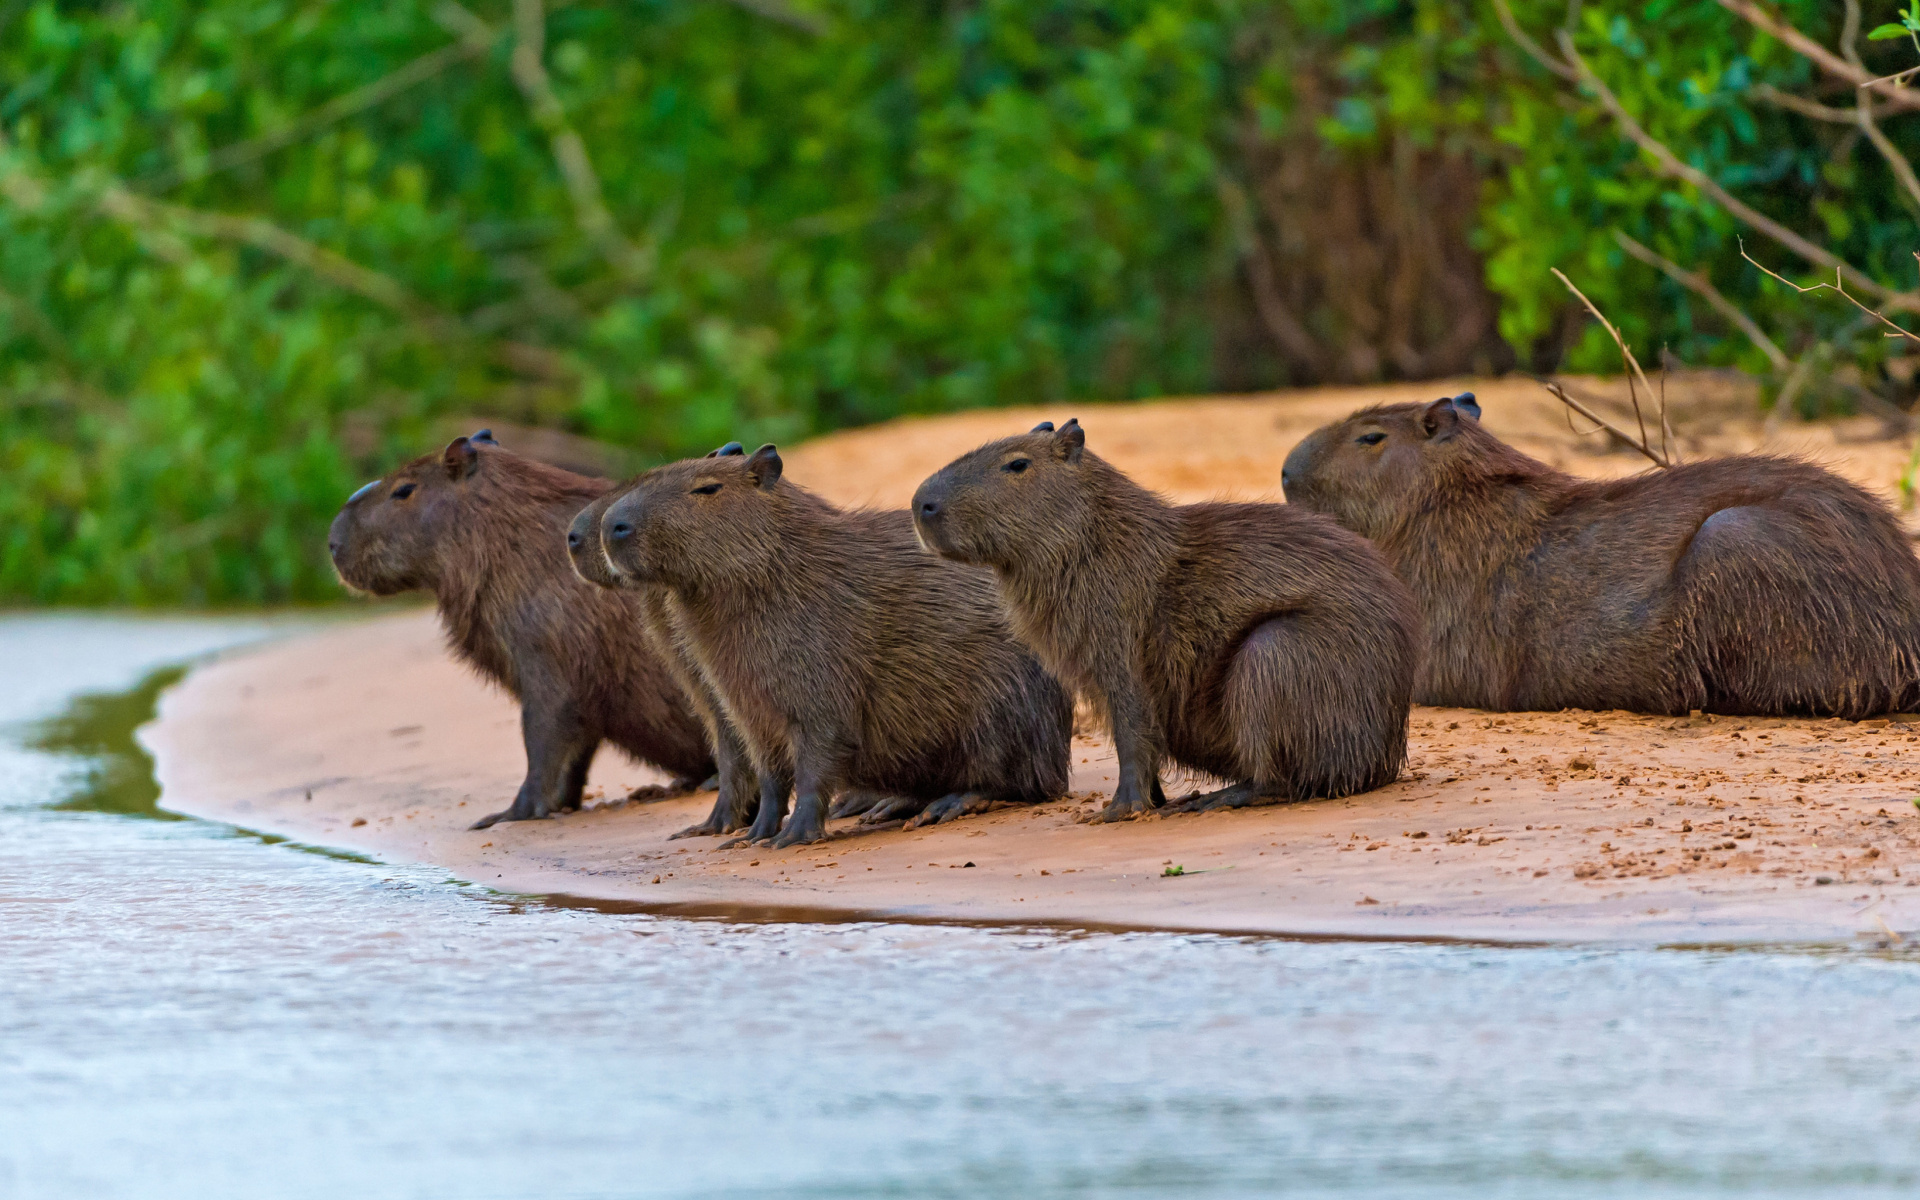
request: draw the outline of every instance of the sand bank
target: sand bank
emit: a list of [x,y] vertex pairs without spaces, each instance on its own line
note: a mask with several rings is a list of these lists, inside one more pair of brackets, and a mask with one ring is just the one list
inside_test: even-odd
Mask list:
[[[446,657],[434,617],[424,609],[323,631],[202,666],[163,699],[159,720],[145,731],[169,808],[307,842],[443,866],[455,876],[506,891],[575,895],[716,913],[911,917],[1347,936],[1694,943],[1852,939],[1920,929],[1920,723],[1655,718],[1622,713],[1488,714],[1469,710],[1415,709],[1410,772],[1398,785],[1347,800],[1105,825],[1082,823],[1112,789],[1114,758],[1102,738],[1076,738],[1074,798],[1033,808],[1007,809],[928,829],[870,832],[840,821],[830,842],[786,851],[716,849],[718,839],[667,840],[706,811],[712,795],[629,805],[626,791],[660,778],[607,750],[596,765],[583,813],[469,833],[467,823],[508,803],[524,769],[515,705]],[[1096,449],[1174,497],[1274,495],[1278,461],[1302,432],[1361,403],[1441,394],[1442,385],[1104,408],[986,413],[908,422],[826,438],[788,454],[790,476],[843,502],[901,503],[926,473],[977,442],[1045,417],[1081,416]],[[1538,455],[1585,474],[1623,474],[1638,467],[1627,455],[1594,453],[1527,384],[1479,384],[1490,426]],[[1793,427],[1771,446],[1803,452],[1890,494],[1908,451],[1847,426]],[[1760,434],[1708,397],[1682,413],[1682,432],[1696,451],[1751,448]]]

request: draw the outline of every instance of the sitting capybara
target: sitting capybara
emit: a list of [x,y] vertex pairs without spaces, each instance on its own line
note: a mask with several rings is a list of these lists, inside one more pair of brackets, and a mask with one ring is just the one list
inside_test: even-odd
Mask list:
[[[602,516],[602,546],[618,575],[666,586],[679,604],[683,635],[753,755],[762,780],[762,802],[747,840],[772,839],[777,848],[822,838],[829,796],[848,788],[890,794],[924,805],[919,821],[939,820],[1000,801],[1038,801],[1062,795],[1068,784],[1071,705],[1060,685],[1011,637],[987,576],[922,555],[906,512],[844,511],[782,479],[782,460],[771,444],[749,456],[731,455],[673,463],[643,474]],[[787,777],[795,790],[792,814],[782,823]]]
[[1369,408],[1313,433],[1287,457],[1282,482],[1290,502],[1331,515],[1380,547],[1424,609],[1428,645],[1417,697],[1423,703],[1507,710],[1622,709],[1681,715],[1692,709],[1739,715],[1811,714],[1853,718],[1912,708],[1920,698],[1920,565],[1887,508],[1851,483],[1806,462],[1757,455],[1711,459],[1614,481],[1577,480],[1514,449],[1483,428],[1473,396]]
[[667,790],[686,792],[708,777],[715,767],[702,726],[661,660],[629,631],[639,622],[637,598],[588,585],[573,573],[565,548],[565,533],[575,513],[612,486],[508,453],[483,432],[454,440],[443,453],[423,456],[355,492],[331,525],[328,548],[341,579],[349,586],[381,596],[419,589],[432,591],[451,646],[459,657],[520,700],[528,772],[511,807],[478,821],[473,828],[577,809],[592,759],[604,739],[677,777]]
[[1229,787],[1189,799],[1182,808],[1234,807],[1300,798],[1341,796],[1391,783],[1404,763],[1409,703],[1418,650],[1417,615],[1411,598],[1376,550],[1328,519],[1280,504],[1166,504],[1089,451],[1077,420],[1056,429],[1049,423],[968,453],[923,482],[911,510],[923,544],[948,559],[991,567],[1015,631],[1049,667],[1101,707],[1111,724],[1121,777],[1104,817],[1118,819],[1163,803],[1158,774],[1164,757],[1229,782]]
[[[705,821],[674,834],[673,838],[724,833],[746,828],[756,813],[759,786],[746,747],[724,713],[724,708],[675,627],[675,601],[664,585],[621,580],[604,554],[599,527],[604,511],[623,491],[614,487],[577,513],[567,532],[567,548],[575,571],[583,580],[604,588],[631,587],[639,606],[640,632],[684,693],[707,732],[717,765],[717,800]],[[733,442],[713,452],[710,457],[742,453],[739,443]]]

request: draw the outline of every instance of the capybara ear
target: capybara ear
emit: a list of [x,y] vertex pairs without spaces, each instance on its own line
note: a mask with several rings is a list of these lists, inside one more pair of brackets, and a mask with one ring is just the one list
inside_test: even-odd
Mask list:
[[1056,429],[1052,421],[1042,421],[1030,431],[1034,433],[1043,432],[1052,432]]
[[1461,417],[1451,398],[1443,398],[1427,405],[1420,415],[1420,427],[1430,440],[1447,440],[1457,432]]
[[709,458],[725,457],[741,455],[745,453],[742,444],[737,441],[730,441],[705,455]]
[[747,467],[749,473],[761,489],[771,489],[780,479],[783,469],[783,463],[774,444],[769,443],[763,445],[748,458]]
[[450,478],[457,481],[471,476],[478,468],[478,453],[468,437],[455,438],[444,451],[444,463]]
[[1453,406],[1465,413],[1477,422],[1480,418],[1482,410],[1473,392],[1465,392],[1452,398]]
[[1070,463],[1078,463],[1084,449],[1085,435],[1075,418],[1070,419],[1059,428],[1055,435],[1056,447],[1061,458]]
[[469,436],[468,441],[472,443],[499,446],[490,428],[484,428]]

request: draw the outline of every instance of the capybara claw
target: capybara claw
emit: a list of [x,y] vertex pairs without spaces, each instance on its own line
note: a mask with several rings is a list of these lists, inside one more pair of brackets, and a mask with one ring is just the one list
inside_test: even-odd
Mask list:
[[874,808],[890,799],[885,792],[861,789],[855,789],[844,792],[835,799],[829,811],[829,819],[859,816],[870,813]]
[[523,819],[515,814],[514,809],[511,808],[485,816],[472,824],[467,828],[471,831],[485,830],[498,823],[505,821]]
[[[715,836],[726,831],[714,828],[711,822],[702,823],[687,827],[671,835],[668,840],[677,840],[690,837]],[[741,839],[736,839],[726,845],[736,844]]]
[[924,799],[907,796],[892,796],[883,798],[862,815],[862,824],[877,825],[916,817],[928,803]]
[[910,829],[944,822],[966,815],[987,811],[992,806],[993,798],[975,793],[957,793],[942,798],[927,805],[921,812],[906,823],[905,828]]

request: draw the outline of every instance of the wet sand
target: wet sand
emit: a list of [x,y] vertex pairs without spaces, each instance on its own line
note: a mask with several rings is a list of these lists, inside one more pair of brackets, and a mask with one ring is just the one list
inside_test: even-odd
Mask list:
[[[697,912],[834,917],[874,916],[1350,936],[1660,943],[1885,939],[1920,927],[1920,723],[1652,717],[1621,713],[1490,714],[1467,710],[1415,709],[1409,775],[1393,787],[1345,800],[1100,825],[1084,822],[1110,791],[1115,765],[1104,739],[1077,737],[1073,798],[923,829],[868,832],[844,820],[824,844],[784,851],[716,848],[719,839],[667,840],[710,807],[711,795],[627,804],[625,793],[661,778],[608,750],[597,764],[583,813],[469,833],[464,826],[509,802],[524,768],[515,705],[446,657],[432,613],[421,609],[303,637],[203,666],[162,700],[160,719],[145,732],[169,808],[311,843],[429,864],[502,891],[577,895]],[[1625,475],[1641,461],[1568,433],[1558,408],[1529,382],[1348,389],[1123,407],[1003,411],[901,422],[823,439],[787,454],[789,476],[844,503],[900,504],[927,473],[982,439],[1078,414],[1095,449],[1173,498],[1277,496],[1277,463],[1303,432],[1362,403],[1423,398],[1473,386],[1491,427],[1533,453],[1584,475]],[[1789,427],[1765,446],[1814,457],[1892,498],[1909,449],[1861,422]],[[1762,445],[1758,424],[1739,416],[1740,397],[1699,387],[1675,413],[1690,454]]]

